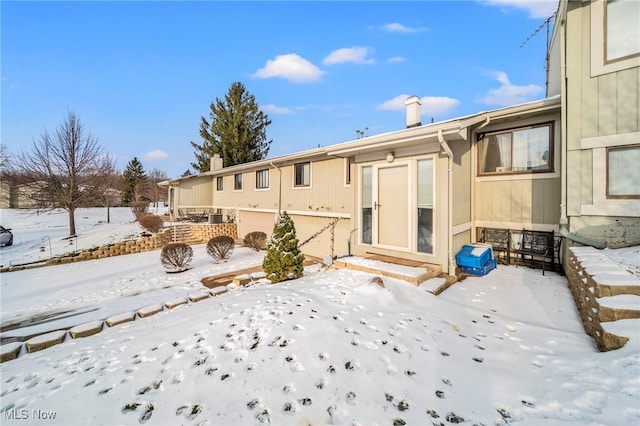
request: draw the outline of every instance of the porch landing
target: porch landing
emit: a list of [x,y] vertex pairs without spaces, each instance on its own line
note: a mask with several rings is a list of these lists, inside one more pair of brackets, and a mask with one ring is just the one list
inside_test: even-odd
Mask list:
[[417,261],[376,254],[368,254],[363,257],[349,257],[337,259],[334,263],[334,267],[360,271],[389,277],[403,280],[417,286],[424,286],[426,290],[436,295],[438,295],[456,282],[458,278],[443,273],[440,266]]

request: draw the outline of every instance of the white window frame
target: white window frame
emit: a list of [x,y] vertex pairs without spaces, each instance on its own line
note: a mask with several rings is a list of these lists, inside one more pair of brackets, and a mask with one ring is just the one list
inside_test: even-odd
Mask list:
[[[269,190],[270,188],[270,176],[269,169],[260,169],[262,170],[257,170],[255,173],[255,190],[258,191],[262,191]],[[261,179],[258,177],[263,173],[267,174],[266,175],[266,186],[259,186]]]
[[601,75],[640,66],[640,54],[625,58],[610,61],[606,61],[605,54],[605,48],[606,38],[605,34],[606,22],[605,24],[606,15],[605,11],[606,7],[606,0],[595,0],[590,3],[591,13],[591,52],[591,77],[595,77]]
[[[312,162],[310,161],[307,161],[303,162],[296,163],[292,166],[293,168],[292,185],[294,189],[311,189],[312,187]],[[299,165],[306,165],[304,164],[308,164],[309,172],[309,183],[306,185],[297,185],[296,182],[296,167]]]
[[[243,173],[235,173],[233,176],[233,188],[234,192],[242,192],[243,190]],[[236,185],[237,181],[237,177],[240,176],[240,182],[239,180],[240,186],[239,190]]]
[[[620,150],[625,150],[632,149],[635,151],[640,152],[640,145],[631,145],[627,146],[608,147],[606,151],[607,153],[607,199],[640,199],[640,179],[635,180],[632,184],[633,186],[635,183],[636,194],[611,194],[610,188],[611,180],[611,156],[615,151]],[[636,168],[631,172],[626,172],[630,174],[625,176],[627,179],[634,178],[632,172],[638,173],[638,169]],[[628,161],[630,156],[629,157],[626,153]]]
[[592,204],[582,204],[580,210],[581,215],[598,216],[629,216],[633,217],[637,216],[640,209],[640,199],[629,199],[607,198],[607,149],[613,147],[619,147],[637,145],[640,138],[640,132],[633,132],[624,134],[587,138],[581,139],[581,150],[592,150]]

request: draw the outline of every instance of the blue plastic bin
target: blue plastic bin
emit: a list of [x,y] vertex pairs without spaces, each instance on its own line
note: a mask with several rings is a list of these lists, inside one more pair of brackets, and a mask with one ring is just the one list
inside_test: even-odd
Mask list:
[[481,268],[489,262],[489,260],[493,258],[492,254],[492,250],[490,246],[470,245],[464,245],[456,256],[456,262],[461,267],[466,267]]
[[487,274],[492,270],[496,268],[497,262],[495,258],[491,258],[486,264],[481,267],[477,267],[463,266],[460,267],[462,271],[469,274],[483,276]]

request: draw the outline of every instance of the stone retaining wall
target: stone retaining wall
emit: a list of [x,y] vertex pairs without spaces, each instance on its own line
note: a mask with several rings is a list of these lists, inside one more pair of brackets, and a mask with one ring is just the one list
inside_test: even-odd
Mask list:
[[237,224],[233,223],[223,223],[221,224],[189,224],[191,235],[195,238],[200,240],[204,243],[208,242],[212,238],[218,236],[224,236],[224,235],[232,237],[234,240],[238,239],[237,230]]
[[589,255],[588,251],[581,252],[580,249],[592,249],[588,247],[573,247],[568,249],[568,260],[566,264],[566,274],[568,283],[580,315],[586,333],[593,338],[599,351],[606,351],[618,349],[625,345],[629,338],[625,336],[620,336],[607,331],[603,324],[608,322],[631,318],[638,318],[638,310],[612,309],[599,303],[598,298],[609,297],[619,295],[639,295],[640,285],[611,285],[599,282],[594,274],[589,272],[582,264],[579,252],[584,257]]
[[[124,241],[79,252],[73,255],[52,258],[32,265],[21,265],[10,267],[1,268],[0,272],[5,272],[14,271],[37,267],[105,258],[115,256],[138,253],[160,249],[172,241],[171,227],[166,227],[163,232],[140,238],[136,240]],[[203,243],[216,236],[223,235],[228,235],[237,240],[237,227],[235,223],[225,223],[223,224],[189,224],[191,235],[196,239]]]

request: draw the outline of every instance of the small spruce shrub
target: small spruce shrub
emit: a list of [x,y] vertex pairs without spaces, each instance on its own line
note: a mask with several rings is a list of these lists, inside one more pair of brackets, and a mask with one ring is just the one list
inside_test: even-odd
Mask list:
[[285,210],[279,216],[275,225],[273,233],[267,245],[267,253],[263,261],[263,269],[267,277],[273,284],[288,279],[300,278],[303,274],[303,269],[304,255],[299,248],[299,241],[297,237],[294,223]]
[[259,251],[266,248],[267,238],[266,232],[259,231],[255,231],[249,233],[244,237],[243,244],[248,247],[256,251]]
[[164,220],[160,216],[151,214],[143,214],[138,217],[138,221],[141,226],[146,230],[152,233],[158,233],[162,231],[164,226]]
[[161,262],[167,271],[172,272],[181,272],[187,270],[193,257],[193,249],[189,245],[182,243],[170,243],[163,247],[161,254]]
[[235,246],[235,242],[233,238],[229,236],[217,236],[210,239],[207,244],[206,249],[208,254],[217,262],[228,259],[232,253]]

